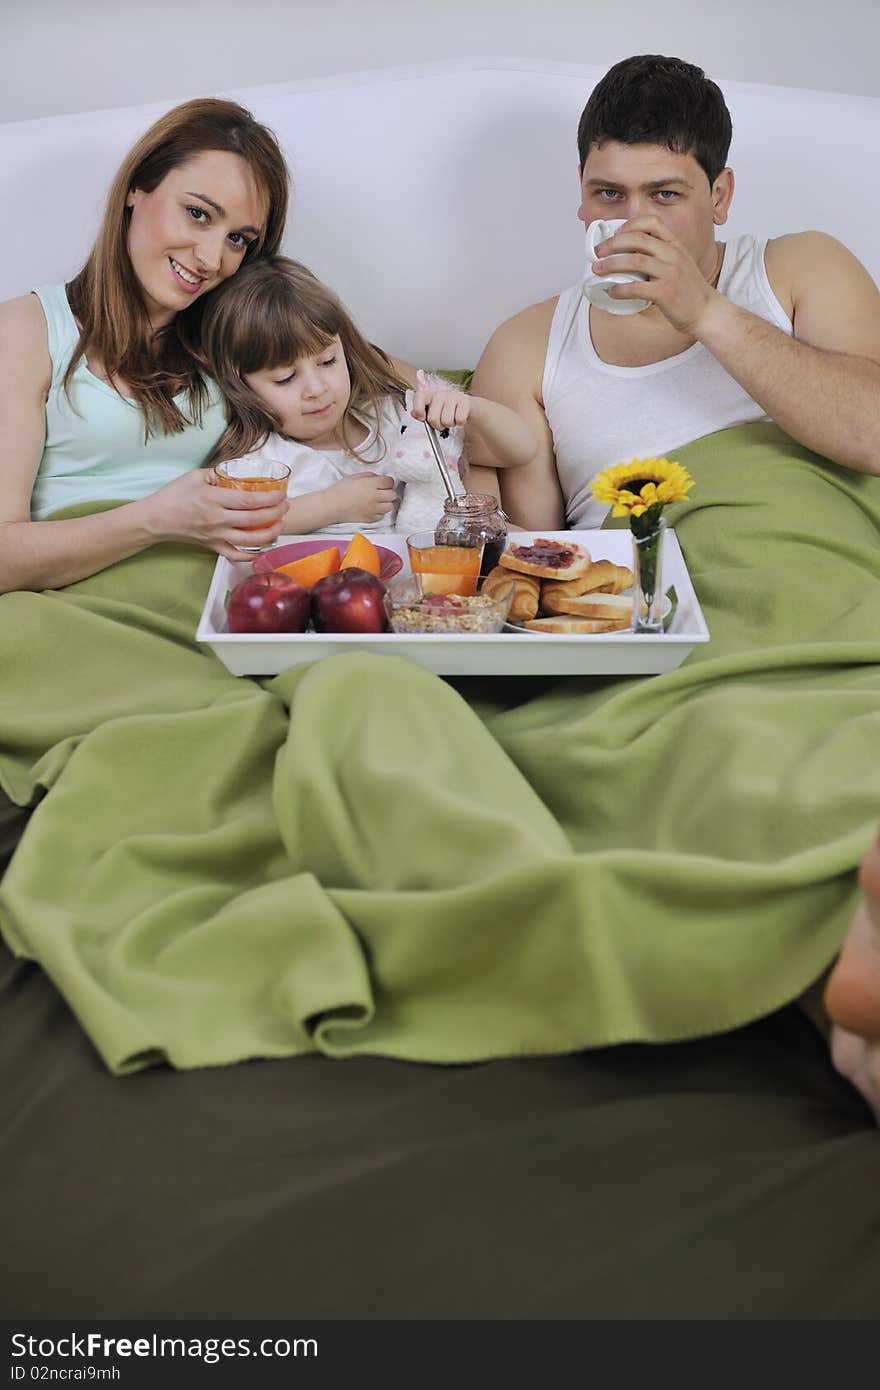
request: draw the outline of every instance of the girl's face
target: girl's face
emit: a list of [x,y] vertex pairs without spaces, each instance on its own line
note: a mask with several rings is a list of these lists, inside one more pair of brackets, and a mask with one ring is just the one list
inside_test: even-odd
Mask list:
[[209,149],[169,172],[151,194],[133,187],[126,200],[131,212],[127,242],[129,257],[143,293],[152,326],[157,329],[237,270],[249,243],[258,237],[265,214],[265,203],[249,165],[237,154]]
[[343,448],[345,443],[340,428],[351,394],[351,381],[340,337],[335,336],[321,353],[298,358],[292,365],[270,370],[266,369],[246,375],[244,379],[251,388],[280,418],[282,433],[289,438],[314,448]]

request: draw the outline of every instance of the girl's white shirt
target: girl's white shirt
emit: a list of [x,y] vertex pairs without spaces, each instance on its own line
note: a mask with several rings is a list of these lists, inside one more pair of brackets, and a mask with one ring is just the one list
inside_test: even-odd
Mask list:
[[[445,490],[424,432],[424,425],[412,419],[407,407],[412,404],[412,391],[407,391],[405,404],[390,395],[383,398],[378,422],[361,412],[352,412],[353,418],[370,432],[355,456],[342,449],[316,449],[279,434],[271,434],[264,445],[248,457],[274,459],[291,467],[287,496],[296,497],[322,491],[352,475],[367,470],[394,478],[398,498],[394,510],[378,522],[342,521],[320,528],[320,534],[351,534],[354,530],[380,532],[399,528],[408,532],[433,526],[443,513]],[[443,450],[457,493],[465,490],[458,473],[464,430],[455,426],[443,441]],[[428,385],[448,387],[448,382],[429,373]]]
[[393,512],[379,522],[341,521],[320,529],[326,533],[350,533],[354,530],[367,531],[384,531],[393,528],[403,486],[394,467],[394,455],[402,426],[408,418],[404,405],[390,395],[382,399],[379,421],[373,420],[359,412],[352,412],[353,418],[369,430],[367,438],[359,448],[357,457],[342,449],[316,449],[279,434],[271,434],[261,448],[248,457],[274,459],[288,465],[291,469],[287,496],[298,497],[323,490],[355,474],[369,470],[381,475],[391,476],[398,485],[398,503]]

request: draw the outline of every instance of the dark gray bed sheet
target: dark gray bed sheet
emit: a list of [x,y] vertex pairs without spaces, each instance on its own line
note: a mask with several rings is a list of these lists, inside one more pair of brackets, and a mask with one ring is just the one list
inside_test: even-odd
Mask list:
[[[563,1319],[648,1318],[875,1319],[880,1313],[880,1136],[859,1098],[831,1071],[821,1039],[794,1009],[720,1038],[661,1048],[626,1047],[564,1058],[515,1060],[461,1068],[427,1067],[366,1058],[337,1063],[316,1057],[186,1073],[159,1070],[113,1080],[43,972],[0,949],[0,1190],[3,1199],[0,1307],[5,1318]],[[0,815],[0,870],[23,821],[8,806]]]

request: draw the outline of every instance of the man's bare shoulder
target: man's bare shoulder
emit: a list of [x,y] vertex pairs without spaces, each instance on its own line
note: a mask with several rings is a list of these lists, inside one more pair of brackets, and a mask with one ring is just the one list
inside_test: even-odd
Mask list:
[[822,231],[811,230],[781,236],[768,241],[765,252],[765,268],[773,292],[795,325],[795,337],[809,336],[811,341],[824,341],[824,337],[814,338],[818,328],[817,319],[824,314],[838,315],[834,305],[856,307],[858,316],[866,315],[876,323],[878,291],[868,271],[853,253],[835,237]]
[[836,248],[846,250],[844,244],[827,232],[815,229],[785,234],[769,239],[767,244],[768,248],[779,254],[786,256],[805,255],[813,254],[816,250],[833,252]]
[[529,306],[501,324],[493,333],[490,343],[500,343],[506,345],[526,346],[537,343],[545,352],[552,320],[558,303],[558,295],[544,301]]
[[481,357],[475,379],[488,376],[494,380],[500,374],[516,381],[519,386],[528,385],[531,394],[539,395],[550,328],[558,300],[558,295],[540,303],[529,306],[501,324],[493,333]]
[[787,296],[819,279],[823,279],[830,273],[852,271],[857,267],[864,269],[850,250],[834,236],[819,230],[809,230],[787,234],[768,240],[765,252],[765,267],[774,290],[779,297],[780,291]]

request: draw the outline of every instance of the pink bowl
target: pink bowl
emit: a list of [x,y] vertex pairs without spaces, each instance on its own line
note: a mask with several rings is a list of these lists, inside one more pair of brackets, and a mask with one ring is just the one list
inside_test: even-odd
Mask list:
[[[267,573],[281,566],[334,546],[339,550],[341,558],[347,548],[351,538],[325,538],[291,543],[272,548],[256,555],[253,561],[253,571],[257,574]],[[380,563],[380,577],[385,583],[403,568],[403,559],[396,553],[384,547],[376,545]]]

